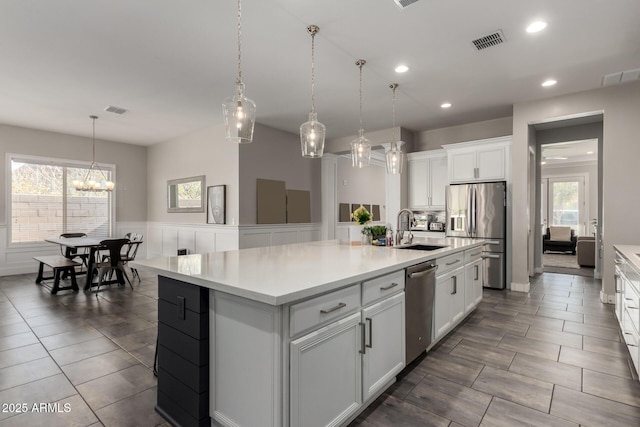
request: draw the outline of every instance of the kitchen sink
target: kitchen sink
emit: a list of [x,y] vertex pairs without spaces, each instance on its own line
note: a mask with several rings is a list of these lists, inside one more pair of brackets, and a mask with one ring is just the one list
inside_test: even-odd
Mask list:
[[432,251],[440,249],[447,247],[446,245],[438,245],[416,244],[410,244],[412,245],[400,246],[396,246],[396,249],[408,249],[417,250],[428,251]]

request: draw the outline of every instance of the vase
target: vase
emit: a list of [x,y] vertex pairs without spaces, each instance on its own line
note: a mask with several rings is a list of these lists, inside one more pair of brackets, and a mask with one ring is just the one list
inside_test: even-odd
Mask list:
[[371,245],[372,243],[372,236],[370,235],[362,234],[361,237],[361,244],[364,245]]

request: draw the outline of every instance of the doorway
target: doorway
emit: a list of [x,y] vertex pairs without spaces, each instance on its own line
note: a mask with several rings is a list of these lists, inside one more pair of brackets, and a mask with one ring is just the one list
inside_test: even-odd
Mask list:
[[[599,241],[599,230],[595,227],[602,214],[601,194],[602,188],[602,113],[590,116],[532,125],[533,131],[532,140],[536,150],[537,157],[535,223],[536,240],[541,243],[536,244],[535,271],[589,276],[599,278],[600,262],[598,251]],[[545,250],[545,235],[549,226],[569,226],[574,236],[576,255],[571,247],[568,251]]]

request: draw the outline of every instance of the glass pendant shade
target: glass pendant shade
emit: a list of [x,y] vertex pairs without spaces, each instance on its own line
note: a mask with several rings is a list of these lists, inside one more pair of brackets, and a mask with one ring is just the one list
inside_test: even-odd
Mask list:
[[237,92],[232,96],[226,98],[223,103],[223,113],[226,130],[225,136],[228,141],[241,144],[252,142],[255,122],[256,104],[244,95],[244,85],[241,83],[237,83]]
[[395,141],[391,143],[391,148],[386,154],[386,169],[388,174],[401,174],[403,169],[404,159],[404,152],[399,148],[397,143]]
[[361,128],[359,131],[359,136],[351,142],[351,148],[352,166],[359,168],[369,166],[370,162],[371,150],[371,144],[369,140],[364,136],[364,129]]
[[317,113],[313,111],[309,113],[309,120],[300,126],[300,134],[302,155],[303,157],[314,158],[322,157],[324,148],[326,129],[325,125],[317,121]]

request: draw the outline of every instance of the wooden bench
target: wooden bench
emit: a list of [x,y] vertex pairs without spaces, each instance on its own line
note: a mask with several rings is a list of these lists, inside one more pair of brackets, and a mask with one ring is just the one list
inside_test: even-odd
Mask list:
[[[77,284],[75,272],[75,267],[83,265],[80,263],[59,255],[54,255],[52,256],[42,256],[34,257],[34,259],[40,263],[37,277],[35,281],[36,284],[41,284],[42,280],[54,279],[54,283],[50,293],[55,294],[60,290],[64,290],[71,289],[75,291],[79,291]],[[60,287],[60,278],[63,273],[68,273],[71,278],[71,286]],[[45,278],[43,274],[45,265],[53,269],[53,275]]]

